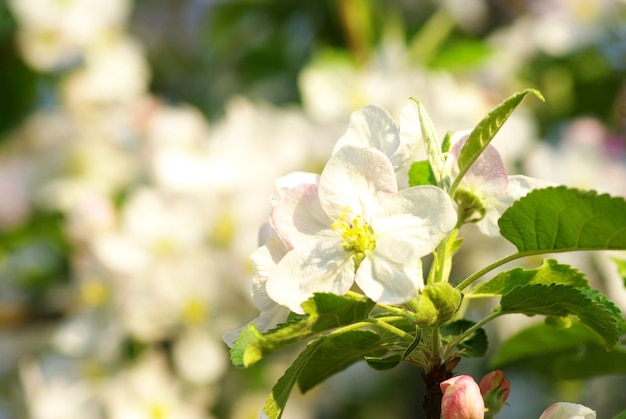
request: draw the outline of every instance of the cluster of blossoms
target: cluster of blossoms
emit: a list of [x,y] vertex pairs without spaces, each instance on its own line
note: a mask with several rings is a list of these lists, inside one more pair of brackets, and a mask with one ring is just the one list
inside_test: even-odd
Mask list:
[[[497,219],[510,204],[533,189],[546,186],[551,183],[522,175],[508,176],[498,152],[491,144],[463,178],[453,200],[445,189],[429,184],[398,189],[398,174],[419,152],[422,137],[417,103],[410,99],[403,108],[398,126],[386,110],[371,104],[353,113],[347,131],[337,142],[333,154],[320,174],[296,172],[279,179],[269,222],[261,230],[263,245],[251,256],[255,267],[253,298],[262,313],[255,323],[259,329],[266,330],[285,320],[288,312],[303,313],[301,304],[318,291],[343,295],[352,290],[358,290],[374,301],[385,304],[403,304],[414,298],[424,287],[421,259],[432,252],[453,229],[466,222],[475,222],[486,235],[497,235]],[[449,182],[457,176],[456,159],[468,136],[467,131],[451,136],[452,146],[442,162],[439,177]],[[237,334],[229,334],[226,340],[231,343]]]

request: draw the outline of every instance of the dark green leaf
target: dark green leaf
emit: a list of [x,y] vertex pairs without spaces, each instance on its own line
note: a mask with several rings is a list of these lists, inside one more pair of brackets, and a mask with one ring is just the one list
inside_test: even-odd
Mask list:
[[622,347],[617,347],[611,351],[607,352],[599,338],[587,328],[580,323],[575,322],[569,329],[555,329],[540,323],[526,328],[503,343],[490,363],[490,368],[502,368],[511,364],[523,365],[536,371],[552,379],[585,379],[605,375],[626,373],[626,350]]
[[[488,347],[488,339],[484,329],[480,328],[468,336],[459,343],[458,347],[464,350],[461,355],[468,357],[481,357],[485,355]],[[442,326],[440,330],[443,342],[447,343],[467,330],[475,324],[474,322],[464,319],[460,319]]]
[[618,308],[597,291],[590,289],[579,288],[563,285],[550,285],[534,284],[519,286],[513,289],[501,298],[501,312],[506,313],[520,313],[528,315],[562,316],[575,315],[585,325],[597,333],[607,349],[614,347],[618,340],[624,320]]
[[379,356],[385,353],[386,349],[380,345],[380,337],[375,333],[371,331],[361,330],[354,330],[334,335],[328,335],[319,339],[322,341],[314,355],[309,360],[307,364],[302,370],[298,379],[298,383],[300,390],[304,393],[329,377],[343,370],[349,366],[359,361],[363,360],[365,356]]
[[541,356],[553,356],[564,351],[569,351],[584,344],[592,342],[600,343],[600,339],[588,328],[575,321],[569,329],[556,329],[541,322],[526,328],[512,336],[501,344],[490,362],[490,368],[501,368],[508,365]]
[[436,185],[436,181],[428,161],[419,161],[412,164],[409,170],[409,186],[430,185]]
[[486,115],[471,132],[467,141],[460,151],[458,162],[459,173],[455,179],[451,190],[455,190],[462,178],[476,160],[488,145],[509,117],[513,111],[521,102],[525,96],[531,93],[543,101],[542,95],[536,89],[527,89],[511,96]]
[[387,370],[394,368],[403,360],[403,355],[397,353],[387,356],[365,356],[364,358],[370,367],[376,370],[382,371]]
[[302,304],[307,316],[298,317],[263,334],[252,323],[244,328],[235,342],[231,351],[231,359],[234,365],[241,367],[248,367],[257,362],[267,354],[281,350],[293,344],[325,331],[357,322],[367,317],[374,306],[374,302],[364,297],[340,296],[332,294],[325,294],[319,293]]
[[519,200],[506,210],[499,220],[500,231],[503,237],[515,245],[520,252],[539,253],[553,251],[594,250],[613,249],[626,249],[626,201],[622,198],[612,197],[606,194],[600,195],[593,191],[582,191],[561,186],[535,190]]
[[530,270],[525,270],[522,268],[517,268],[504,272],[500,273],[490,280],[475,287],[465,298],[486,297],[499,296],[505,294],[518,285],[539,284],[549,285],[552,284],[562,284],[577,287],[588,287],[588,282],[583,273],[567,265],[561,264],[552,259],[546,259],[538,269]]

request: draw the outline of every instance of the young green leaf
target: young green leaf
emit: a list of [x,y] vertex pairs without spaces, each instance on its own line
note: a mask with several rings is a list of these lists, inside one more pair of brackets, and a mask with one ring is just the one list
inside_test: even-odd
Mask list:
[[546,285],[555,284],[560,284],[569,285],[575,287],[588,287],[588,282],[583,273],[567,265],[559,264],[556,260],[550,259],[546,259],[538,269],[528,270],[519,267],[505,272],[500,273],[490,280],[477,286],[468,294],[466,294],[466,298],[475,298],[499,296],[507,293],[515,287],[520,285],[537,284],[542,284]]
[[409,177],[409,186],[430,185],[436,185],[435,177],[428,161],[419,161],[413,163],[410,168],[408,173]]
[[580,250],[626,249],[626,200],[604,194],[599,196],[595,191],[582,191],[561,186],[535,190],[516,202],[503,213],[498,222],[502,236],[516,246],[519,252],[531,254]]
[[388,350],[380,345],[382,339],[376,333],[366,330],[353,330],[341,333],[328,335],[320,338],[321,342],[318,348],[301,371],[297,381],[301,392],[304,393],[331,376],[343,370],[356,362],[361,361],[367,356],[372,357],[379,357]]
[[593,289],[577,288],[565,285],[554,285],[532,284],[514,287],[508,294],[502,295],[500,309],[502,313],[520,313],[528,315],[561,316],[574,315],[585,325],[598,334],[607,350],[615,346],[618,341],[624,321],[621,311],[601,294]]
[[313,357],[323,343],[323,339],[318,339],[309,343],[283,375],[277,382],[272,389],[271,393],[263,409],[263,413],[270,419],[279,419],[282,415],[292,389],[302,371]]
[[461,150],[458,159],[458,166],[459,172],[450,190],[455,191],[461,180],[476,160],[485,149],[515,109],[530,92],[544,102],[544,99],[540,92],[534,89],[527,89],[517,93],[505,100],[483,118],[471,132],[467,141]]
[[424,145],[430,167],[436,184],[441,186],[442,179],[444,171],[444,157],[439,144],[434,126],[426,110],[420,102],[414,99],[411,99],[416,103],[419,117]]
[[281,325],[265,333],[261,333],[254,324],[250,324],[241,331],[231,350],[231,359],[234,365],[240,367],[248,367],[257,362],[267,354],[281,350],[293,344],[325,331],[357,322],[367,317],[374,306],[374,302],[364,297],[342,296],[331,294],[317,293],[302,305],[307,315]]

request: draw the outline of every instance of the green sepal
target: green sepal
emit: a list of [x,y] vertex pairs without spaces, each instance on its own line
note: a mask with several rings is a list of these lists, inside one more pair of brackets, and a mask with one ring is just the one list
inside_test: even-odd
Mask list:
[[518,285],[541,284],[547,285],[556,284],[568,285],[581,288],[588,287],[588,282],[583,273],[565,264],[559,264],[555,259],[545,259],[539,268],[530,270],[526,270],[520,267],[500,273],[490,280],[478,285],[466,294],[466,298],[476,298],[500,296],[509,292]]
[[561,316],[574,315],[586,326],[595,332],[608,350],[614,347],[617,343],[624,323],[624,319],[619,308],[596,290],[588,288],[580,288],[564,285],[554,285],[532,284],[515,287],[501,298],[499,310],[503,313],[520,313],[528,315]]
[[240,367],[248,367],[259,361],[266,355],[286,348],[296,343],[328,330],[354,323],[367,318],[375,303],[366,297],[350,296],[340,296],[332,294],[318,293],[302,304],[306,315],[296,317],[286,323],[282,324],[267,332],[261,333],[252,322],[241,331],[231,350],[231,360],[234,365]]

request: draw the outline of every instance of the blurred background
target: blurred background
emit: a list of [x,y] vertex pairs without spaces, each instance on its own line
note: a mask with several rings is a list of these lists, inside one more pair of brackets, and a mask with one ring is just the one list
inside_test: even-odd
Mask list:
[[[256,418],[272,386],[297,352],[276,355],[245,371],[232,368],[222,336],[259,315],[250,298],[252,268],[247,256],[256,249],[258,229],[269,214],[274,179],[295,170],[319,171],[347,126],[351,112],[370,102],[384,107],[398,120],[400,109],[410,96],[423,102],[439,133],[473,127],[488,111],[509,95],[528,86],[541,90],[547,101],[526,100],[494,140],[510,171],[626,197],[626,3],[622,0],[324,0],[314,1],[280,0],[0,0],[0,418],[66,419],[115,418],[134,419]],[[295,391],[283,416],[287,419],[419,418],[422,393],[419,370],[408,366],[377,373],[360,363],[304,396]],[[593,407],[603,419],[625,409],[623,375],[559,382],[524,364],[504,367],[514,390],[501,418],[537,417],[552,401],[574,401]],[[626,311],[624,283],[605,254],[560,255],[558,259],[584,269],[592,283]],[[500,240],[480,238],[471,227],[453,274],[457,280],[504,255]],[[529,321],[511,317],[487,329],[492,347]],[[463,360],[458,371],[481,377],[489,368],[489,359]]]

